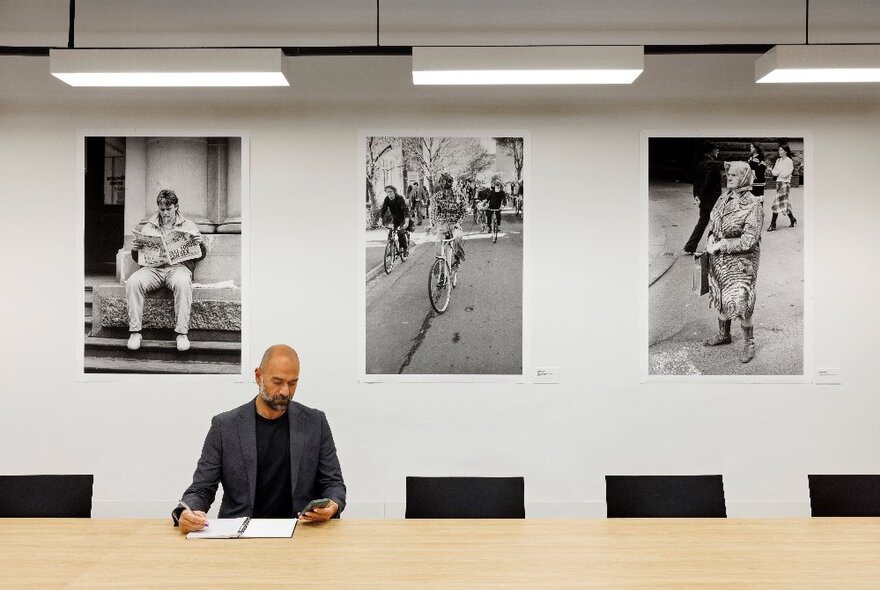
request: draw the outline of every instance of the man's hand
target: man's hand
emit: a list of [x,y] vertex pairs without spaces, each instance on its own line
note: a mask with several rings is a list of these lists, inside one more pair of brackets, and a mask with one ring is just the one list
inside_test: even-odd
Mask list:
[[195,511],[185,510],[180,514],[178,524],[182,533],[187,533],[203,529],[208,524],[206,512],[201,511]]
[[330,519],[338,512],[339,507],[332,499],[327,506],[322,508],[318,507],[313,509],[313,510],[299,515],[299,520],[306,522],[322,522]]

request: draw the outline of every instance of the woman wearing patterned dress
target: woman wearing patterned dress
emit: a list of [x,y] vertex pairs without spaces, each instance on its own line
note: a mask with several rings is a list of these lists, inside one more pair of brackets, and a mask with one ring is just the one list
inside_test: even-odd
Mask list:
[[744,335],[744,344],[740,359],[744,364],[749,362],[755,357],[755,347],[753,333],[753,316],[756,298],[755,288],[760,256],[760,237],[763,224],[763,207],[759,200],[750,192],[752,171],[748,163],[742,162],[730,162],[727,172],[727,193],[719,198],[712,210],[708,227],[709,232],[706,250],[709,254],[709,305],[717,312],[719,333],[704,342],[707,347],[731,343],[731,324],[733,319],[739,319]]
[[778,149],[779,156],[771,172],[773,176],[777,177],[777,195],[772,205],[772,217],[767,232],[776,230],[776,221],[779,213],[787,214],[790,220],[790,226],[795,227],[798,220],[794,217],[789,200],[790,186],[792,174],[794,169],[791,149],[786,145],[782,145]]

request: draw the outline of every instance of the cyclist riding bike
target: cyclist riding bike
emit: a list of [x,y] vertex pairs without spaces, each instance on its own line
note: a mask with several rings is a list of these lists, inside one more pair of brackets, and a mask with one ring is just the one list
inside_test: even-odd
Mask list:
[[494,214],[496,221],[496,226],[500,232],[501,224],[501,213],[500,209],[505,198],[505,193],[501,181],[496,179],[493,183],[493,189],[487,194],[488,202],[487,221],[491,229],[492,217]]
[[400,247],[405,257],[408,252],[408,239],[406,234],[409,229],[410,221],[410,213],[405,198],[397,192],[397,188],[392,185],[387,185],[385,189],[386,196],[383,202],[380,212],[380,218],[384,220],[386,212],[390,212],[393,225],[393,229],[397,231],[398,241]]
[[466,203],[464,199],[456,195],[453,189],[454,182],[452,176],[447,173],[442,173],[438,182],[440,190],[435,193],[431,199],[430,216],[431,229],[437,230],[438,253],[444,235],[450,233],[453,239],[454,251],[452,266],[454,271],[466,257],[462,243],[463,235],[460,223],[467,213]]

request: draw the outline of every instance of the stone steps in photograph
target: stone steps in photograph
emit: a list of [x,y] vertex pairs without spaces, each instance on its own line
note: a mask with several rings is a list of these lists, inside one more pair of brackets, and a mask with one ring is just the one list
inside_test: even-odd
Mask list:
[[86,362],[88,366],[89,359],[108,358],[135,360],[150,360],[174,363],[203,362],[240,365],[241,347],[240,342],[228,342],[196,339],[194,335],[190,335],[191,349],[185,352],[177,351],[174,335],[160,339],[145,337],[139,350],[132,351],[127,348],[128,335],[124,337],[99,337],[87,336],[85,340],[85,350]]
[[240,373],[240,365],[236,363],[208,362],[172,362],[165,360],[119,358],[87,358],[85,360],[85,373],[123,373],[146,374],[227,374],[234,375]]
[[[213,330],[239,333],[241,329],[241,289],[234,287],[211,288],[207,287],[194,287],[190,324],[190,330]],[[96,336],[104,336],[104,329],[128,326],[128,315],[124,284],[105,285],[95,286],[92,308],[93,323],[91,335]],[[143,328],[174,328],[173,296],[168,289],[164,288],[146,294],[143,316]]]

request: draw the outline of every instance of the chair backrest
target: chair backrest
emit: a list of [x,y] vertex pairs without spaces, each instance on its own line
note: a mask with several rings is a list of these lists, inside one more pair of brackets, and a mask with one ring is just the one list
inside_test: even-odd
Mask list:
[[524,499],[524,477],[417,477],[407,476],[406,481],[406,518],[525,518]]
[[13,518],[47,517],[66,518],[91,518],[93,475],[0,475],[0,517]]
[[812,517],[875,517],[880,516],[880,475],[808,475],[811,509]]
[[666,475],[634,476],[606,475],[606,494],[607,514],[608,518],[650,518],[657,517],[680,518],[688,517],[703,518],[726,518],[726,511],[722,475]]

